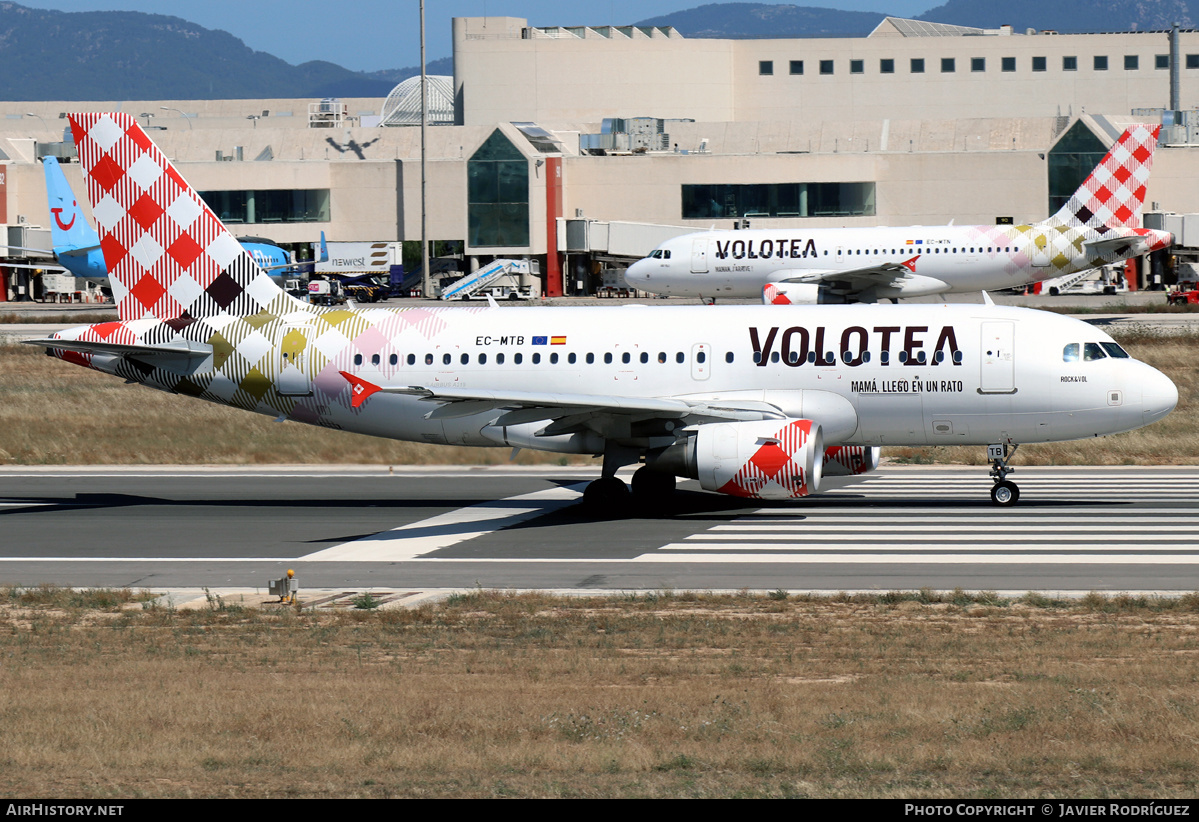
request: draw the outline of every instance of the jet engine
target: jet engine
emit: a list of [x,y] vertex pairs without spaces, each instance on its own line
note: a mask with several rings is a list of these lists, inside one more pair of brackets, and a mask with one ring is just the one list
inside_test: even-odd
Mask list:
[[735,496],[762,499],[792,499],[818,492],[824,461],[824,449],[820,425],[808,419],[782,420],[702,424],[682,440],[646,461],[651,470],[667,472],[699,480],[701,488]]
[[825,449],[822,470],[822,475],[828,477],[852,476],[864,474],[876,470],[879,464],[881,449],[876,446],[833,446]]

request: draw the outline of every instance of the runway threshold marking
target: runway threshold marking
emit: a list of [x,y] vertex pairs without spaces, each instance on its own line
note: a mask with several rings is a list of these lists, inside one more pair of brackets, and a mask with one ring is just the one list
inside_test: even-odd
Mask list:
[[427,519],[328,548],[299,558],[307,562],[382,562],[410,560],[431,552],[555,511],[576,501],[586,483],[577,483],[458,509]]

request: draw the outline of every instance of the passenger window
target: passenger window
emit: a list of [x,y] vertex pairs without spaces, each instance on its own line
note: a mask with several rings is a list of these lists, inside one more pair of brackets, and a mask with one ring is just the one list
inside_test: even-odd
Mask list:
[[[780,355],[778,351],[771,353],[771,363],[778,363],[780,359]],[[682,357],[681,353],[679,356]],[[681,363],[681,358],[680,361]]]
[[642,352],[640,355],[640,362],[643,364],[648,363],[649,359],[648,352]]
[[469,362],[469,355],[465,353],[461,355],[460,361],[462,365],[467,365]]
[[626,364],[630,363],[631,359],[631,354],[628,352],[624,352],[621,359],[622,363]]
[[1084,361],[1093,361],[1106,358],[1106,354],[1098,343],[1085,343],[1083,349],[1083,353]]
[[398,355],[392,353],[389,358],[389,364],[394,366],[398,364]]
[[586,364],[594,364],[594,353],[588,353],[586,356]]
[[816,360],[816,356],[814,351],[809,351],[807,356],[807,360],[808,364],[814,364]]
[[523,354],[518,352],[514,354],[513,361],[515,365],[519,365],[523,362]]
[[964,357],[963,352],[959,350],[953,352],[953,363],[960,365],[963,361]]
[[755,351],[752,358],[755,365],[760,364],[762,360],[762,356],[761,352]]
[[376,354],[372,356],[371,360],[373,365],[378,366],[381,361],[380,355]]
[[794,364],[798,363],[799,358],[799,354],[795,351],[790,351],[788,357],[789,363]]
[[354,365],[358,366],[362,365],[363,359],[362,354],[355,354],[354,359]]
[[1130,358],[1130,356],[1119,344],[1112,342],[1103,342],[1101,345],[1108,355],[1114,358]]
[[706,352],[702,351],[697,352],[696,356],[697,362],[701,364],[706,361]]
[[410,353],[407,357],[406,361],[409,366],[415,365],[415,355]]
[[540,364],[541,356],[539,352],[535,352],[532,356],[532,364]]
[[1063,362],[1076,362],[1079,360],[1080,346],[1078,343],[1070,343],[1065,346],[1063,350]]
[[452,360],[452,355],[448,353],[443,355],[443,364],[447,365],[451,364]]
[[483,366],[487,361],[487,357],[486,353],[480,353],[478,356],[478,363]]
[[734,363],[734,352],[726,352],[726,363]]
[[883,366],[889,364],[890,355],[888,351],[884,351],[880,353],[880,362]]
[[576,354],[572,352],[568,356],[568,362],[575,365],[577,358]]
[[658,363],[667,363],[667,356],[666,352],[660,352],[658,355]]
[[434,357],[431,353],[427,353],[425,360],[426,365],[432,365],[434,361]]
[[676,355],[676,362],[680,364],[684,363],[685,359],[685,356],[683,352],[678,352]]
[[552,353],[550,356],[550,364],[557,364],[559,360],[559,355],[556,353]]
[[604,364],[611,364],[613,360],[612,354],[610,352],[604,354]]
[[505,361],[505,355],[502,353],[497,353],[496,360],[497,365],[502,365]]

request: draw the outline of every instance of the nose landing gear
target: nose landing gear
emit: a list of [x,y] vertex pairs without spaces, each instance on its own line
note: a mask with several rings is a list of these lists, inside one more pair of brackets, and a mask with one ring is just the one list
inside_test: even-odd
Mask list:
[[1013,443],[1010,439],[1000,443],[988,445],[987,450],[988,458],[992,464],[990,474],[995,483],[991,490],[991,499],[994,504],[1005,507],[1014,505],[1018,502],[1020,494],[1018,486],[1005,477],[1016,470],[1008,465],[1018,448],[1018,443]]

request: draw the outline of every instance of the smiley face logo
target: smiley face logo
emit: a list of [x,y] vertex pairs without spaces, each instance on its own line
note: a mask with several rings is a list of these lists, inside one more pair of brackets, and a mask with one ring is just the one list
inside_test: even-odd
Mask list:
[[[64,209],[61,207],[56,208],[52,208],[51,211],[57,224],[58,228],[64,231],[68,231],[72,228],[77,215],[73,212],[69,223],[64,224],[61,213]],[[77,209],[77,201],[73,201],[72,207]]]

